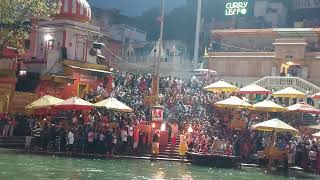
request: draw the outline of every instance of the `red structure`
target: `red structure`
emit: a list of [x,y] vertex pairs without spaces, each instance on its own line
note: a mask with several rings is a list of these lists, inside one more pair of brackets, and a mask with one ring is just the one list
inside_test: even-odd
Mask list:
[[59,14],[55,17],[58,18],[69,19],[86,23],[90,22],[91,18],[91,9],[87,1],[85,0],[61,0],[61,5]]

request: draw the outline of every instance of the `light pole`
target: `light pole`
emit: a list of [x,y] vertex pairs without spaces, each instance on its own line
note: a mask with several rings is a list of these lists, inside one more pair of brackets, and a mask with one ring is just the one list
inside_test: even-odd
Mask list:
[[199,40],[200,36],[201,16],[201,12],[202,0],[196,0],[198,1],[197,10],[196,28],[195,39],[194,53],[193,62],[198,61],[199,51]]
[[160,30],[159,45],[157,62],[157,72],[156,76],[153,76],[155,82],[156,88],[153,89],[157,92],[155,92],[153,93],[157,100],[156,99],[156,104],[160,103],[159,102],[158,98],[159,96],[159,82],[160,78],[159,77],[160,63],[162,52],[163,37],[164,21],[164,0],[161,0],[161,4],[160,15],[161,13],[160,20]]

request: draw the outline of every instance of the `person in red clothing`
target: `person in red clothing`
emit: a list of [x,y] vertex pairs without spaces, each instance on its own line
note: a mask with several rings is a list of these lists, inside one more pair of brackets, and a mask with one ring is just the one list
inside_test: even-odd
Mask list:
[[139,140],[139,133],[140,129],[138,124],[136,123],[133,127],[133,148],[136,149],[138,148]]
[[86,124],[90,124],[90,121],[88,113],[85,113],[84,116],[84,122],[85,126]]
[[102,124],[103,127],[107,127],[108,121],[109,121],[107,115],[104,115],[101,120]]
[[315,168],[317,173],[320,174],[320,148],[318,148],[318,151],[316,161],[316,168]]
[[226,147],[225,152],[224,150],[224,155],[231,156],[233,154],[232,145],[231,147],[229,143]]

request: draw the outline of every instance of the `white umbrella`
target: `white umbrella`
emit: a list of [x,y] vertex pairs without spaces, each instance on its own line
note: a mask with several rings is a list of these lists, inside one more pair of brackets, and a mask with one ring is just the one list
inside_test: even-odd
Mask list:
[[129,107],[123,103],[117,100],[116,98],[110,97],[110,98],[103,100],[94,104],[94,106],[99,107],[104,107],[110,110],[122,112],[132,112],[133,110]]
[[193,72],[206,73],[208,73],[216,75],[218,73],[216,71],[208,69],[204,69],[201,68],[193,70]]

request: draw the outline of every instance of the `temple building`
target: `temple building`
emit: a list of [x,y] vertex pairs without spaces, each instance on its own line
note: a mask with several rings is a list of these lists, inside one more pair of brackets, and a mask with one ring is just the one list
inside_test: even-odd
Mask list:
[[[0,86],[6,86],[3,91],[9,92],[6,97],[0,104],[0,111],[8,111],[15,89],[18,91],[31,92],[38,96],[47,95],[51,95],[65,99],[74,96],[83,97],[85,93],[101,84],[107,89],[111,90],[112,86],[112,74],[109,67],[103,63],[105,58],[101,55],[101,50],[104,46],[99,40],[104,36],[100,31],[100,27],[90,25],[91,15],[91,8],[86,0],[60,0],[61,6],[59,12],[53,19],[41,20],[33,26],[25,55],[17,61],[9,60],[7,62],[1,61],[1,69],[5,69],[9,72],[0,79]],[[12,86],[5,85],[7,81],[11,82]]]
[[[71,1],[65,0],[61,0],[62,5],[59,14],[51,21],[43,21],[38,24],[36,39],[36,47],[34,51],[35,63],[26,61],[25,64],[29,64],[28,71],[35,72],[39,72],[42,76],[41,82],[37,93],[48,94],[50,90],[55,95],[61,95],[65,98],[76,95],[82,97],[87,90],[96,88],[97,84],[102,83],[109,74],[110,76],[109,68],[104,65],[98,65],[98,59],[103,57],[98,54],[98,50],[94,48],[94,43],[98,41],[102,34],[100,34],[100,28],[89,24],[91,17],[91,10],[89,4],[84,0]],[[57,89],[57,83],[59,84],[61,89]]]
[[320,86],[320,39],[320,28],[276,28],[272,29],[244,29],[212,30],[212,41],[204,57],[208,60],[208,68],[217,71],[218,75],[226,80],[231,79],[234,81],[245,84],[252,82],[266,76],[282,76],[299,77]]

